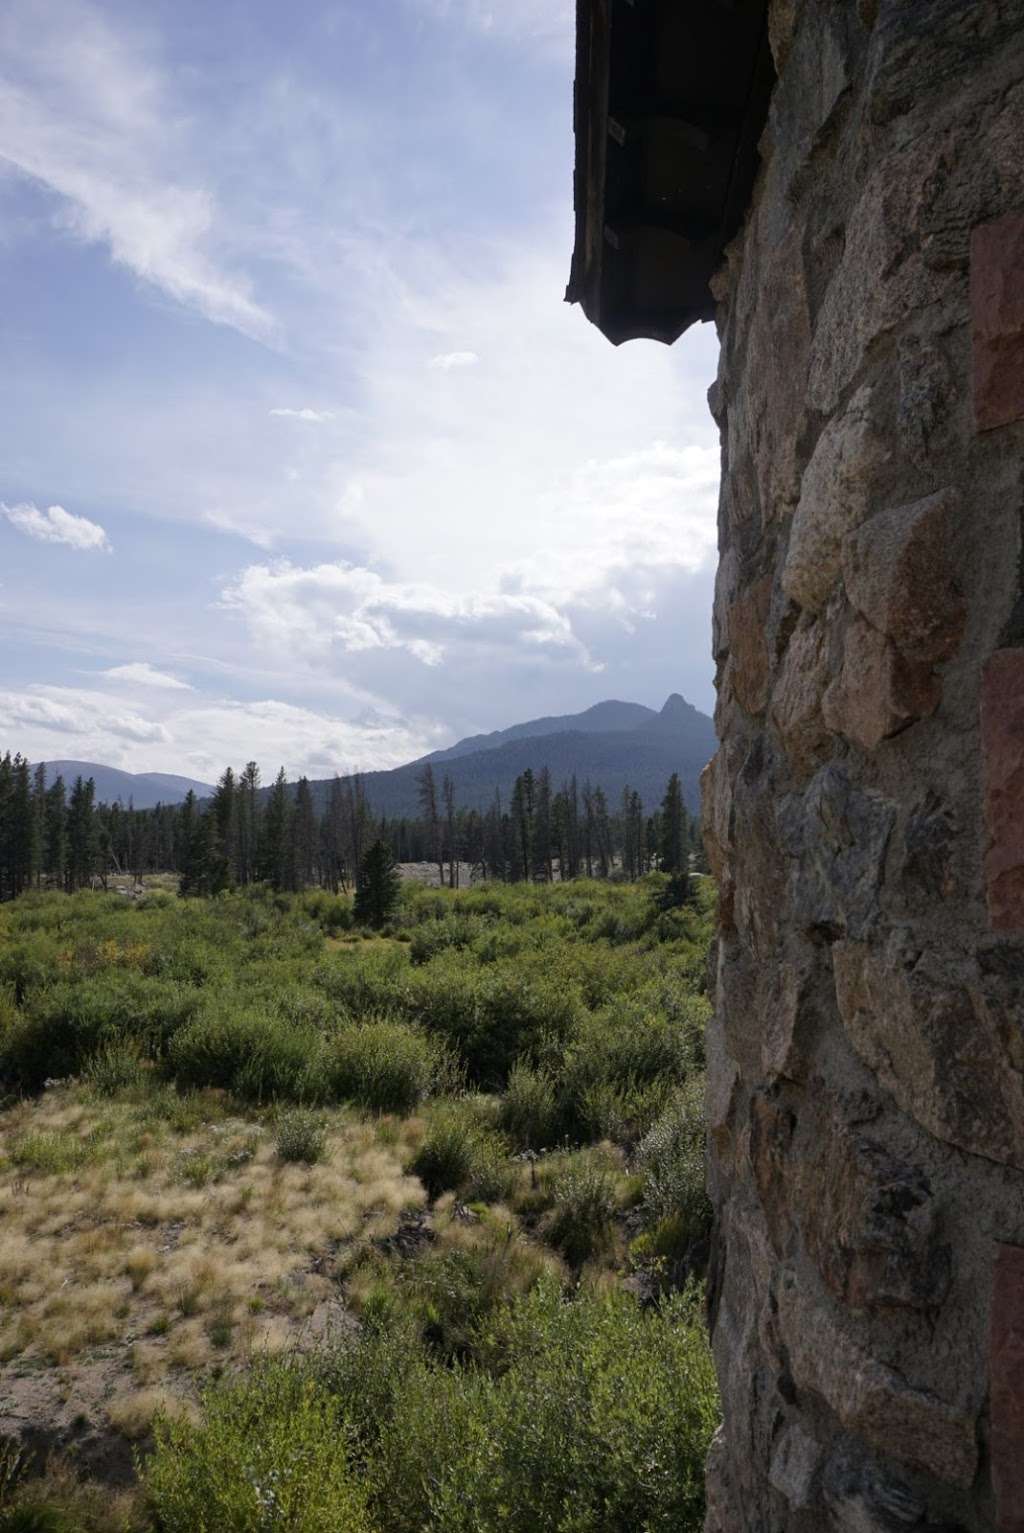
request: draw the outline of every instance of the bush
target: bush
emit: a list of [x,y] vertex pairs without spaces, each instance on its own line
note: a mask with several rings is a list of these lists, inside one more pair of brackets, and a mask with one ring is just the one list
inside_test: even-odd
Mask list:
[[305,892],[300,898],[300,908],[322,928],[326,935],[335,936],[341,932],[351,930],[353,923],[352,903],[349,897],[338,895],[333,895],[324,889]]
[[316,1061],[322,1043],[316,1031],[290,1026],[280,1018],[264,1013],[236,1010],[228,1003],[220,1003],[207,1009],[173,1039],[168,1057],[170,1071],[181,1086],[219,1086],[251,1100],[297,1099],[306,1095],[316,1074]]
[[167,1042],[197,1011],[199,995],[184,987],[132,971],[112,970],[71,981],[52,982],[27,996],[19,1014],[0,1031],[0,1079],[28,1091],[37,1091],[47,1079],[62,1079],[78,1073],[89,1056],[119,1040],[133,1040],[142,1053],[158,1054]]
[[116,1040],[102,1047],[87,1060],[83,1073],[84,1081],[101,1095],[112,1096],[125,1089],[141,1087],[146,1078],[146,1070],[137,1044],[130,1040]]
[[350,1469],[347,1446],[349,1436],[339,1404],[298,1366],[279,1363],[259,1366],[245,1379],[214,1385],[203,1396],[203,1418],[199,1424],[157,1417],[154,1430],[154,1449],[141,1474],[151,1510],[162,1533],[252,1533],[265,1528],[297,1533],[371,1533],[363,1490]]
[[460,1191],[484,1201],[496,1201],[507,1194],[512,1182],[512,1168],[508,1165],[506,1147],[499,1138],[483,1128],[467,1103],[446,1103],[433,1113],[424,1139],[410,1166],[412,1173],[420,1178],[432,1199],[447,1191]]
[[41,1130],[25,1132],[14,1139],[9,1150],[10,1159],[22,1170],[49,1175],[68,1174],[77,1170],[91,1158],[95,1147],[88,1141],[66,1130]]
[[343,1029],[330,1040],[322,1064],[322,1086],[328,1100],[349,1100],[375,1112],[411,1113],[430,1093],[444,1064],[440,1048],[421,1033],[402,1023],[378,1020]]
[[422,1533],[423,1528],[460,1533],[700,1533],[704,1511],[704,1460],[718,1417],[715,1381],[696,1294],[677,1295],[656,1308],[642,1309],[630,1294],[581,1292],[568,1302],[556,1281],[543,1281],[524,1296],[487,1313],[476,1335],[483,1366],[441,1366],[418,1354],[407,1338],[398,1347],[371,1328],[362,1339],[347,1344],[329,1373],[368,1460],[372,1511],[382,1533]]
[[74,1524],[68,1519],[60,1508],[49,1506],[43,1503],[33,1504],[29,1502],[9,1509],[0,1509],[0,1533],[77,1533]]
[[322,1120],[313,1112],[299,1109],[288,1112],[279,1118],[277,1126],[277,1153],[281,1161],[314,1164],[324,1159],[326,1149],[326,1132]]
[[531,1289],[559,1265],[549,1252],[519,1234],[512,1220],[487,1213],[477,1224],[463,1228],[464,1244],[428,1247],[416,1260],[404,1279],[406,1289],[413,1297],[425,1339],[433,1351],[446,1358],[472,1358],[483,1328],[501,1308]]
[[641,1142],[636,1153],[636,1165],[643,1177],[645,1215],[649,1225],[672,1219],[682,1224],[688,1240],[694,1242],[705,1237],[710,1229],[712,1209],[705,1187],[704,1077],[696,1077],[676,1093],[669,1106]]
[[555,1081],[549,1072],[542,1068],[536,1069],[521,1060],[512,1067],[501,1105],[501,1126],[515,1143],[525,1149],[538,1150],[552,1147],[558,1140],[560,1118]]
[[618,1201],[616,1181],[612,1173],[596,1159],[581,1155],[555,1182],[553,1207],[543,1223],[544,1235],[575,1269],[586,1262],[604,1254],[611,1248],[614,1238],[614,1218]]

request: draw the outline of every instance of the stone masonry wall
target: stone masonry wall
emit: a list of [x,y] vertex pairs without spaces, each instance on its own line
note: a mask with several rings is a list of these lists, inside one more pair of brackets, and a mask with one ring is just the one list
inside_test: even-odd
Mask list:
[[705,779],[706,841],[722,888],[716,1019],[710,1042],[710,1177],[718,1218],[709,1303],[726,1416],[709,1471],[708,1533],[901,1533],[905,1530],[1024,1533],[1024,275],[1024,0],[774,0],[770,31],[778,75],[751,212],[718,280],[721,372],[710,398],[722,433],[721,560],[715,619],[721,748]]

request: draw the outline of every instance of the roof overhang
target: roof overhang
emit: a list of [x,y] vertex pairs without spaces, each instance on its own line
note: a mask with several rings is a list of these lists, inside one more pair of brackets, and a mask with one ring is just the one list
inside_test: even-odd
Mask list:
[[576,237],[567,300],[580,303],[589,319],[615,344],[641,336],[671,343],[692,323],[713,317],[714,303],[708,283],[748,206],[758,162],[757,150],[774,76],[767,34],[767,0],[577,0],[577,47],[574,104]]

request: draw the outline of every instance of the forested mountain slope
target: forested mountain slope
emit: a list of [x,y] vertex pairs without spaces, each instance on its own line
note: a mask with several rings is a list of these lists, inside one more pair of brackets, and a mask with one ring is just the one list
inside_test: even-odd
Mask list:
[[594,705],[578,714],[546,717],[514,725],[505,729],[468,737],[447,748],[433,752],[423,760],[434,764],[443,763],[477,752],[492,750],[516,741],[541,736],[568,733],[598,734],[633,730],[642,727],[658,717],[657,711],[640,704],[609,700]]
[[182,802],[190,790],[202,799],[213,794],[213,786],[182,776],[166,773],[131,773],[97,763],[68,759],[46,761],[47,784],[51,784],[61,775],[69,788],[79,775],[85,780],[91,777],[96,784],[96,803],[121,803],[126,808],[131,801],[136,809],[154,808],[158,803],[175,804]]
[[[555,786],[574,775],[581,786],[587,780],[603,789],[610,803],[614,805],[627,784],[651,807],[660,801],[671,773],[679,772],[688,809],[696,811],[699,801],[698,777],[715,749],[714,725],[711,719],[673,693],[659,713],[636,704],[602,703],[580,715],[536,721],[497,733],[498,743],[482,747],[477,742],[495,740],[495,735],[477,737],[394,770],[362,774],[363,789],[372,811],[392,818],[419,814],[418,781],[427,762],[434,766],[437,778],[446,773],[452,779],[459,807],[483,810],[490,806],[497,790],[507,806],[516,777],[531,767],[535,773],[548,766]],[[325,781],[311,783],[316,808],[323,812],[329,784]],[[610,727],[593,730],[593,716]],[[640,722],[628,727],[629,718],[639,716]]]

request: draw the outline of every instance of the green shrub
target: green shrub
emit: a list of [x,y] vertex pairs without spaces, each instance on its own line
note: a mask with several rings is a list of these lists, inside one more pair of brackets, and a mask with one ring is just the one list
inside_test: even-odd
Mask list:
[[469,947],[481,937],[487,929],[487,923],[482,916],[457,909],[438,919],[419,925],[412,936],[410,948],[410,960],[415,965],[423,964],[447,949],[461,950]]
[[82,1533],[82,1525],[61,1507],[32,1499],[22,1501],[17,1505],[6,1509],[0,1508],[0,1533]]
[[375,944],[370,947],[337,952],[317,966],[312,978],[330,999],[337,1010],[354,1020],[385,1014],[405,1015],[407,1011],[405,986],[410,970],[407,950],[390,944]]
[[441,1051],[433,1041],[406,1024],[379,1019],[344,1028],[331,1039],[321,1065],[322,1086],[327,1100],[349,1100],[375,1112],[411,1113],[430,1093],[444,1065]]
[[262,1529],[293,1533],[371,1533],[364,1493],[350,1467],[347,1446],[349,1436],[339,1403],[298,1366],[278,1363],[258,1366],[244,1379],[218,1383],[204,1392],[201,1423],[156,1418],[153,1453],[142,1469],[142,1481],[160,1533],[255,1533]]
[[704,1460],[718,1417],[715,1380],[696,1293],[679,1294],[658,1307],[643,1310],[630,1294],[581,1292],[568,1301],[555,1281],[542,1281],[523,1297],[486,1312],[477,1329],[476,1346],[482,1365],[441,1366],[421,1355],[406,1335],[400,1344],[371,1328],[363,1338],[345,1343],[328,1372],[368,1461],[372,1512],[384,1533],[700,1533],[704,1511]]
[[327,935],[336,936],[341,932],[351,930],[353,925],[352,899],[342,895],[334,895],[325,890],[311,890],[304,893],[299,899],[299,906],[302,911],[318,924]]
[[596,1158],[580,1155],[556,1181],[553,1191],[553,1207],[543,1223],[545,1237],[575,1269],[610,1250],[614,1240],[614,1218],[618,1202],[618,1191],[614,1174]]
[[92,1157],[95,1147],[88,1141],[66,1130],[40,1130],[21,1133],[12,1142],[8,1153],[11,1161],[23,1170],[48,1175],[66,1174],[77,1170]]
[[487,1215],[473,1230],[474,1242],[460,1248],[426,1248],[403,1276],[406,1294],[411,1294],[424,1338],[433,1352],[445,1358],[472,1359],[482,1331],[499,1309],[528,1291],[549,1274],[551,1262],[540,1247],[518,1234],[514,1228]]
[[432,1114],[426,1135],[410,1166],[412,1173],[420,1178],[432,1199],[447,1191],[459,1191],[483,1201],[496,1201],[506,1195],[512,1184],[512,1169],[507,1160],[507,1150],[502,1140],[482,1126],[471,1105],[463,1102],[441,1104]]
[[138,1045],[132,1040],[118,1039],[103,1046],[87,1060],[83,1072],[84,1081],[102,1096],[113,1096],[122,1090],[141,1087],[148,1076]]
[[311,1029],[291,1027],[278,1016],[238,1009],[226,1002],[220,1002],[208,1008],[173,1038],[168,1055],[169,1070],[180,1085],[197,1087],[214,1086],[230,1090],[244,1098],[257,1101],[300,1098],[307,1094],[311,1078],[316,1080],[316,1061],[321,1048],[320,1035]]
[[511,1069],[501,1104],[501,1125],[514,1143],[526,1149],[537,1150],[553,1147],[559,1136],[560,1115],[555,1081],[550,1072],[543,1068],[535,1068],[523,1061],[518,1061]]
[[316,1114],[308,1110],[298,1109],[285,1113],[278,1119],[276,1146],[278,1156],[282,1161],[309,1164],[315,1164],[324,1158],[326,1150],[326,1132],[322,1119]]
[[696,1077],[676,1093],[669,1106],[638,1146],[635,1160],[637,1169],[643,1176],[644,1208],[648,1223],[653,1225],[668,1219],[680,1221],[690,1242],[702,1239],[710,1229],[711,1205],[705,1189],[704,1077]]
[[628,1079],[624,1081],[597,1081],[582,1087],[576,1099],[566,1102],[566,1115],[579,1139],[594,1142],[607,1139],[619,1144],[635,1142],[656,1120],[671,1092],[671,1080],[641,1083]]
[[0,1079],[29,1091],[38,1090],[48,1078],[62,1079],[78,1073],[89,1056],[118,1039],[133,1039],[142,1053],[160,1053],[167,1041],[197,1013],[199,994],[176,984],[132,971],[116,970],[96,973],[80,979],[51,982],[28,995],[16,1020],[0,1032]]
[[628,1250],[632,1265],[663,1276],[670,1285],[689,1262],[693,1248],[693,1230],[690,1222],[684,1215],[677,1213],[662,1218],[632,1241]]

